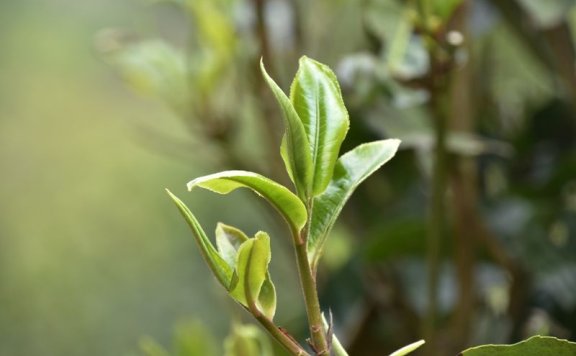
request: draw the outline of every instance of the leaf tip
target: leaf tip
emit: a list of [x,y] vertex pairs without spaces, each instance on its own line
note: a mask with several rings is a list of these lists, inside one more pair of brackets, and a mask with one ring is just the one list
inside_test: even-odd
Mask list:
[[390,142],[395,145],[396,150],[398,149],[402,141],[399,139],[395,138],[393,139],[389,139]]
[[267,72],[265,68],[263,56],[260,59],[260,68],[262,73],[266,76],[267,76]]
[[168,196],[174,200],[176,197],[168,188],[164,188],[166,193],[168,194]]

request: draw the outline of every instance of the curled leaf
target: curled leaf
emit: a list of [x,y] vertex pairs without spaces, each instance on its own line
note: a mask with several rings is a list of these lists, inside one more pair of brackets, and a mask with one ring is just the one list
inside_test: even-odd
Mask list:
[[307,212],[305,207],[301,200],[289,190],[285,187],[261,175],[252,172],[242,171],[226,171],[197,178],[189,182],[187,186],[189,190],[197,186],[221,194],[227,194],[236,189],[244,187],[252,190],[269,201],[284,218],[294,232],[299,232],[306,223],[307,219]]
[[229,293],[237,301],[248,308],[253,312],[254,308],[272,320],[275,313],[276,305],[276,297],[274,285],[272,283],[268,271],[268,265],[271,259],[270,240],[268,235],[263,232],[258,232],[254,238],[249,239],[243,243],[238,251],[236,266],[232,283]]

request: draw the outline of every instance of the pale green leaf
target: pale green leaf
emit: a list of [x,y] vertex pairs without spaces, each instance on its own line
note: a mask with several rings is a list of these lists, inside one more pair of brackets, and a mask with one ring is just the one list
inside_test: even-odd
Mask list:
[[204,188],[220,194],[226,194],[238,188],[244,187],[252,190],[270,202],[286,220],[294,232],[299,232],[305,224],[307,220],[307,212],[305,207],[301,200],[289,190],[285,187],[261,175],[252,172],[242,171],[226,171],[214,174],[197,178],[189,182],[187,186],[189,190],[196,186]]
[[269,236],[263,232],[258,232],[255,237],[248,240],[243,243],[238,251],[235,275],[229,293],[236,300],[243,305],[249,308],[253,305],[262,313],[272,320],[276,306],[276,297],[275,290],[268,273],[268,265],[271,259],[270,242]]
[[326,191],[315,199],[311,219],[310,235],[308,241],[308,253],[311,264],[314,270],[322,253],[323,246],[328,235],[343,207],[358,185],[394,156],[400,143],[398,139],[389,139],[363,144],[359,146],[340,157],[335,167],[333,177]]
[[270,319],[273,319],[276,310],[276,306],[277,300],[275,287],[268,272],[260,290],[258,298],[258,302],[259,310]]
[[227,289],[229,288],[233,273],[233,269],[218,253],[206,235],[198,221],[185,204],[178,198],[168,190],[166,190],[169,195],[174,202],[192,230],[196,242],[206,262],[220,283]]
[[222,258],[231,266],[236,266],[236,257],[238,250],[242,243],[248,240],[248,237],[240,230],[236,228],[222,223],[218,223],[215,234],[216,236],[216,245],[219,253]]
[[283,147],[281,151],[288,172],[296,187],[297,192],[302,197],[308,197],[311,189],[312,168],[312,156],[308,140],[303,123],[299,117],[290,100],[282,90],[267,73],[264,66],[263,61],[261,61],[261,71],[266,81],[273,93],[281,108],[286,129],[285,135],[283,139]]
[[312,191],[314,195],[318,195],[324,191],[329,184],[339,152],[341,144],[345,137],[349,127],[349,120],[338,82],[335,75],[329,67],[310,58],[304,56],[300,58],[298,71],[291,86],[290,97],[292,104],[304,126],[312,156]]
[[420,340],[418,341],[410,344],[390,354],[390,356],[403,356],[408,354],[414,351],[424,344],[425,342],[424,340]]
[[576,343],[548,336],[535,336],[518,343],[510,345],[486,345],[474,347],[464,351],[459,355],[466,356],[571,356],[576,355]]
[[229,292],[230,296],[244,306],[248,308],[248,299],[246,295],[246,285],[245,281],[246,277],[246,270],[250,260],[252,249],[254,243],[254,239],[252,238],[245,242],[240,246],[236,260],[236,264],[233,278],[230,287]]

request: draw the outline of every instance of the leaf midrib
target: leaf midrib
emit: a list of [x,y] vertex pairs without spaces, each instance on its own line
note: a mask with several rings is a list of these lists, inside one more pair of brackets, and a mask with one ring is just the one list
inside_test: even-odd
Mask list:
[[314,75],[314,80],[316,89],[315,108],[316,106],[315,129],[316,127],[315,134],[315,142],[312,146],[313,152],[313,157],[314,177],[313,181],[314,183],[312,189],[314,190],[316,185],[316,181],[318,173],[318,168],[316,165],[318,157],[318,154],[320,146],[319,139],[320,141],[320,103],[320,84]]

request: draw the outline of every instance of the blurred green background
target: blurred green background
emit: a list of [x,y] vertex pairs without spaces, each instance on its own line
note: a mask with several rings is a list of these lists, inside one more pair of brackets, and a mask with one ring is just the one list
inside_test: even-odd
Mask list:
[[[355,355],[377,355],[422,337],[419,326],[425,313],[426,220],[433,134],[426,94],[419,81],[428,71],[420,33],[409,24],[414,15],[408,2],[389,0],[293,0],[223,0],[123,1],[19,0],[0,3],[0,355],[138,355],[140,338],[147,335],[164,345],[170,345],[175,325],[184,320],[198,320],[220,341],[228,332],[230,318],[250,320],[227,300],[202,262],[184,223],[163,190],[167,187],[185,199],[209,233],[218,220],[237,226],[251,234],[261,229],[272,233],[273,274],[279,297],[278,320],[300,337],[305,328],[290,246],[278,218],[249,194],[241,191],[223,199],[205,192],[184,193],[187,180],[222,169],[246,168],[286,181],[277,150],[282,129],[275,104],[263,84],[257,66],[260,56],[285,90],[303,53],[330,65],[339,77],[353,125],[343,150],[365,141],[389,137],[402,138],[402,150],[388,166],[359,189],[331,239],[319,279],[322,305],[334,311],[336,330]],[[575,339],[576,326],[576,76],[574,72],[576,11],[573,1],[437,0],[440,37],[454,30],[463,34],[464,44],[453,50],[455,90],[446,93],[450,106],[450,158],[446,232],[442,252],[438,331],[447,351],[485,342],[512,342],[537,332]]]
[[216,307],[207,307],[217,294],[206,269],[195,254],[193,242],[164,191],[167,186],[180,192],[188,180],[203,171],[199,166],[160,154],[138,139],[135,122],[162,122],[163,127],[178,130],[178,122],[160,103],[133,96],[122,84],[94,50],[94,35],[103,27],[129,24],[142,29],[155,27],[148,9],[142,1],[31,1],[0,1],[0,170],[2,177],[0,192],[0,355],[122,355],[138,351],[138,339],[145,334],[167,340],[177,320],[195,315],[221,331],[226,329],[224,313],[215,312]]

